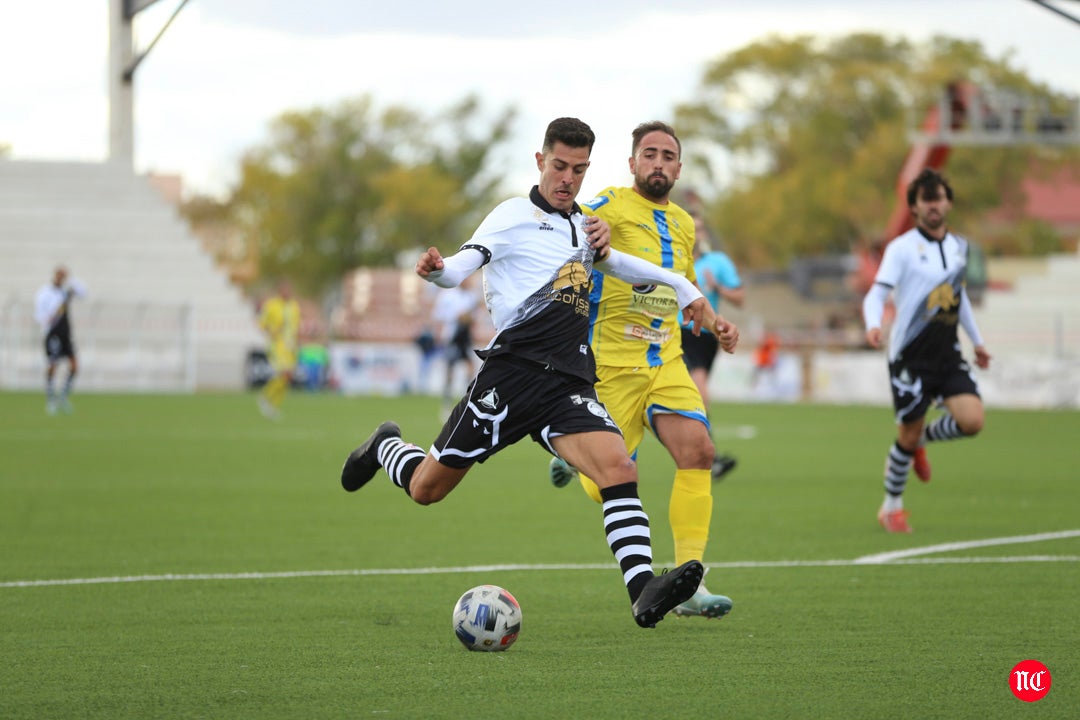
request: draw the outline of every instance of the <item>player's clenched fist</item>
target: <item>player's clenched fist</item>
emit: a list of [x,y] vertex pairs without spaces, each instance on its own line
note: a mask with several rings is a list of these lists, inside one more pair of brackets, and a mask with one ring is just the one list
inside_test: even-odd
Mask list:
[[739,330],[735,324],[725,320],[717,314],[715,326],[715,333],[718,339],[720,347],[727,353],[733,353],[737,345],[739,337]]
[[442,257],[437,248],[431,247],[422,254],[417,262],[415,269],[417,274],[421,277],[426,277],[433,272],[442,269],[444,265]]

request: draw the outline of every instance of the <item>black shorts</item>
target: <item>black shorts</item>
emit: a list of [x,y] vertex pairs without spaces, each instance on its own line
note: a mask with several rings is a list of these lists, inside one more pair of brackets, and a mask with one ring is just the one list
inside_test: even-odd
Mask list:
[[467,468],[528,436],[554,454],[550,441],[552,437],[585,432],[604,431],[622,434],[597,396],[592,384],[576,377],[546,370],[540,364],[501,355],[486,360],[462,399],[452,411],[431,449],[432,456],[444,465],[456,468]]
[[977,384],[969,364],[961,358],[956,364],[931,368],[907,365],[903,362],[891,363],[889,367],[890,380],[897,421],[901,423],[908,423],[924,417],[931,404],[935,401],[963,394],[979,395]]
[[467,324],[457,324],[453,334],[445,349],[445,358],[447,363],[451,366],[462,361],[468,360],[472,351],[471,325]]
[[716,357],[719,345],[717,337],[711,333],[703,331],[696,337],[690,329],[683,328],[681,332],[681,338],[684,362],[689,370],[704,369],[708,373],[711,369]]
[[54,363],[63,358],[68,358],[70,359],[75,357],[75,350],[70,333],[53,330],[46,335],[44,342],[44,348],[47,359],[50,363]]
[[451,365],[464,361],[469,360],[472,351],[471,342],[467,339],[463,342],[453,341],[446,346],[445,355],[446,362]]

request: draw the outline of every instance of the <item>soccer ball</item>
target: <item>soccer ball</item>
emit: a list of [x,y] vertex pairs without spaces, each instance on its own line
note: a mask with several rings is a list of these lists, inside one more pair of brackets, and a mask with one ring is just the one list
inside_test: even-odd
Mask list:
[[456,636],[465,647],[473,651],[503,651],[509,648],[516,640],[520,631],[522,615],[519,603],[506,589],[493,585],[481,585],[468,590],[458,600],[453,611],[453,625]]

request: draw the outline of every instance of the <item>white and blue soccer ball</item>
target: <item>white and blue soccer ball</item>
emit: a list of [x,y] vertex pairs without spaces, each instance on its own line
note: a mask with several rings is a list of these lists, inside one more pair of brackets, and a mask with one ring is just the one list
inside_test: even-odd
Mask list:
[[453,627],[458,640],[468,649],[474,651],[506,651],[516,640],[521,628],[522,615],[519,603],[510,592],[496,585],[480,585],[465,592],[456,603],[453,612]]

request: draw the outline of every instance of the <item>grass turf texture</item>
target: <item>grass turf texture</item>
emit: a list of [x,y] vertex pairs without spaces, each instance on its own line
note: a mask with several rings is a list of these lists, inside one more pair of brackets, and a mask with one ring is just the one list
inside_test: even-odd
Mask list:
[[[929,545],[1079,529],[1078,413],[991,410],[981,438],[931,446],[934,480],[926,486],[912,478],[906,498],[915,534],[888,536],[876,525],[885,453],[894,434],[885,408],[749,405],[714,407],[718,446],[738,456],[739,467],[714,489],[713,531],[706,562],[720,565],[709,576],[709,588],[733,596],[736,611],[723,621],[668,618],[653,631],[638,628],[603,536],[599,509],[575,486],[556,491],[546,480],[547,455],[526,441],[479,466],[445,502],[424,509],[411,503],[382,474],[355,495],[342,491],[337,479],[343,458],[380,420],[398,419],[407,438],[426,446],[437,430],[437,400],[290,395],[278,424],[260,418],[251,395],[140,396],[78,395],[75,416],[47,417],[39,394],[0,394],[0,658],[0,718],[548,718],[703,717],[1073,718],[1080,701],[1079,537],[926,554],[907,564],[852,565],[854,557]],[[524,608],[522,636],[508,653],[469,653],[456,642],[449,622],[454,601],[467,587],[487,582],[510,588]],[[665,511],[672,464],[655,441],[648,440],[640,456],[643,499],[651,517],[658,568],[674,557]],[[1053,674],[1053,689],[1037,704],[1022,703],[1009,692],[1009,670],[1028,657],[1043,661]],[[15,582],[169,575],[206,578],[27,586]],[[452,570],[481,565],[546,565],[539,569]],[[969,562],[1035,556],[1057,561]],[[741,439],[734,426],[754,427],[754,438]]]

